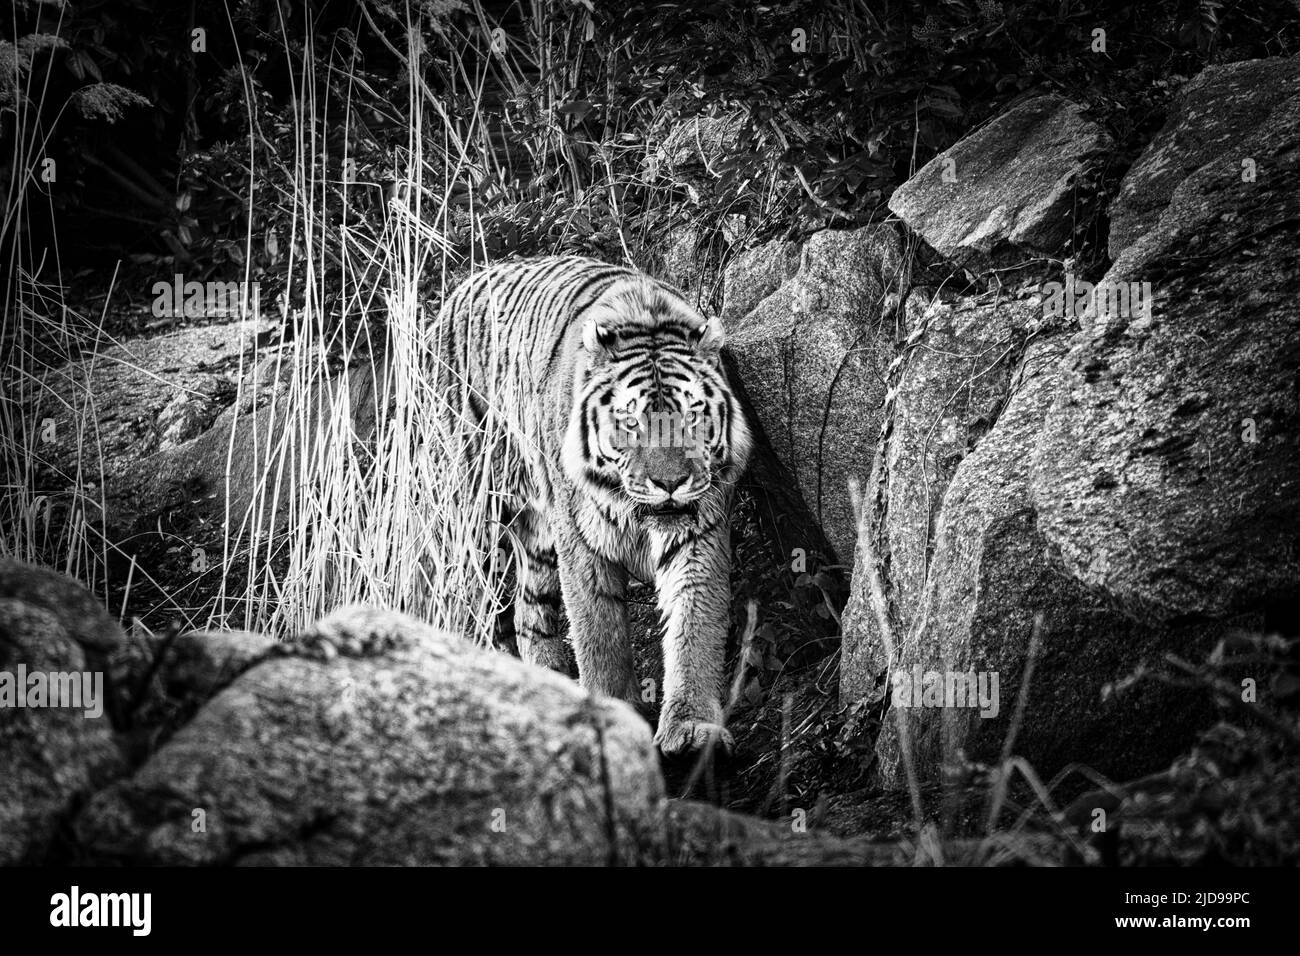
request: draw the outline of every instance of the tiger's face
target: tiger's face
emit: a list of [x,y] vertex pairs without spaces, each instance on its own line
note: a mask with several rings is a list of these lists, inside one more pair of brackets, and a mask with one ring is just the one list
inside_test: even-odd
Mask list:
[[648,526],[677,527],[695,522],[712,489],[721,480],[730,480],[748,457],[749,431],[721,367],[722,326],[717,319],[707,320],[679,301],[656,302],[630,322],[626,312],[598,313],[589,319],[582,335],[586,364],[575,387],[575,402],[570,427],[570,474],[597,494],[632,508],[633,516]]
[[726,452],[720,443],[713,441],[719,429],[718,414],[704,401],[701,388],[686,385],[655,396],[633,388],[616,388],[612,408],[599,414],[612,420],[597,436],[613,447],[611,456],[626,495],[637,503],[644,515],[677,516],[693,514],[695,501],[711,488],[715,468],[721,465]]

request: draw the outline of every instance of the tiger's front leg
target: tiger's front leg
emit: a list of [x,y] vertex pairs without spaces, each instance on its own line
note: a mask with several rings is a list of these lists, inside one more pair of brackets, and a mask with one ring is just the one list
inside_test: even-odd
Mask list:
[[718,743],[729,751],[733,745],[732,736],[725,730],[721,694],[725,651],[730,614],[728,521],[723,517],[702,535],[657,547],[656,582],[659,608],[664,626],[663,645],[664,673],[663,702],[655,742],[665,755],[702,750]]
[[594,552],[573,526],[557,529],[557,553],[561,587],[581,686],[591,692],[637,704],[639,693],[628,630],[626,595],[628,575],[624,567]]

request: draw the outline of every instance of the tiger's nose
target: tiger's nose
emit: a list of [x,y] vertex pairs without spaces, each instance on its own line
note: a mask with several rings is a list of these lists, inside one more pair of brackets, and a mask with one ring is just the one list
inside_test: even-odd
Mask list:
[[690,480],[690,472],[683,472],[677,475],[659,476],[651,479],[651,483],[672,497],[680,490],[684,491]]

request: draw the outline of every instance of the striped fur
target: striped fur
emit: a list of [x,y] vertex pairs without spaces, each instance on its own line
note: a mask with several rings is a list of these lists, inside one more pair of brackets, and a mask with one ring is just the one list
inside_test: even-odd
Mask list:
[[566,611],[580,682],[595,692],[637,703],[642,700],[628,639],[625,597],[629,576],[655,585],[663,628],[665,674],[657,742],[665,754],[697,749],[714,739],[728,745],[720,699],[724,650],[729,621],[729,509],[732,489],[748,458],[751,434],[721,365],[722,327],[716,318],[706,320],[675,289],[632,270],[578,257],[554,257],[497,264],[473,275],[450,294],[438,319],[442,356],[465,406],[481,425],[511,439],[505,494],[513,513],[506,516],[516,547],[516,632],[524,659],[564,671],[568,652],[558,632],[560,606]]

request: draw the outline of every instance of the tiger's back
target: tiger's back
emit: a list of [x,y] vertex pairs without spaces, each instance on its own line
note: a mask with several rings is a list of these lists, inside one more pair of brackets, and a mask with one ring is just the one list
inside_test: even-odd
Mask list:
[[473,274],[454,289],[443,306],[437,323],[443,337],[439,351],[457,386],[467,388],[462,398],[481,417],[489,405],[499,417],[549,447],[565,426],[565,381],[570,380],[574,354],[580,343],[581,319],[586,309],[616,281],[637,275],[634,270],[578,256],[558,256],[496,263]]

